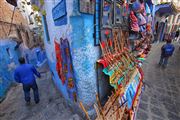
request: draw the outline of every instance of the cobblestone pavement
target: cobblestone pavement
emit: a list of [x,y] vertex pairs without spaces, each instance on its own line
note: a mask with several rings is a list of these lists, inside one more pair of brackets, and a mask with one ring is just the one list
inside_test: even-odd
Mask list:
[[38,85],[40,94],[40,99],[41,99],[39,104],[35,104],[33,100],[32,92],[31,90],[32,101],[31,99],[31,104],[30,106],[26,106],[24,100],[24,96],[21,85],[16,86],[11,88],[7,95],[6,99],[0,104],[0,120],[81,120],[81,119],[78,115],[73,113],[70,108],[66,105],[65,101],[61,94],[57,91],[56,90],[52,82],[51,77],[49,73],[45,73],[47,74],[43,74],[41,79],[39,80],[37,80]]
[[144,69],[145,76],[145,80],[144,80],[146,85],[145,90],[142,94],[139,109],[137,116],[137,120],[180,120],[180,50],[178,50],[178,46],[176,44],[175,46],[176,48],[175,53],[169,60],[168,68],[164,69],[160,67],[159,67],[157,63],[159,62],[160,56],[160,49],[162,45],[163,44],[159,44],[152,47],[152,51],[151,51],[149,56],[147,59],[147,63],[144,63],[143,69]]

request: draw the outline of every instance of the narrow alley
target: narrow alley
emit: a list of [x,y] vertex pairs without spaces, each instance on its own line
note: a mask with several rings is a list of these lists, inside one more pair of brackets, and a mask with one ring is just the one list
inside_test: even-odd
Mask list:
[[[44,73],[41,79],[37,79],[37,83],[39,86],[40,98],[40,102],[39,104],[35,104],[33,100],[33,95],[30,96],[32,96],[31,104],[32,105],[28,106],[25,105],[24,96],[21,85],[17,85],[17,86],[11,88],[7,95],[6,99],[1,103],[0,104],[0,120],[81,120],[79,116],[71,111],[71,110],[67,105],[65,102],[65,100],[62,96],[56,89],[51,78],[51,77],[50,73]],[[31,93],[32,94],[32,90]]]
[[0,0],[0,120],[180,120],[180,4],[179,0]]
[[172,58],[169,59],[169,64],[167,68],[165,69],[159,67],[158,64],[160,57],[160,51],[162,44],[154,45],[146,63],[144,63],[143,67],[145,75],[145,79],[144,81],[146,85],[145,86],[145,90],[142,94],[142,97],[140,103],[140,108],[138,112],[137,120],[180,120],[180,68],[180,56],[179,45],[176,43],[174,43],[176,48],[175,53]]

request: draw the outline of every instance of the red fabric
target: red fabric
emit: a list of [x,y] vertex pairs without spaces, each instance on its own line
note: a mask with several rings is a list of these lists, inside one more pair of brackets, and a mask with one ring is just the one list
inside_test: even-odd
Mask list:
[[97,63],[101,63],[102,64],[105,69],[108,65],[107,61],[103,60],[105,59],[101,59],[97,61],[99,62]]
[[109,46],[112,46],[113,42],[112,44],[112,40],[109,40]]
[[146,27],[147,32],[151,32],[151,24],[147,24]]
[[141,67],[138,67],[138,69],[141,75],[141,82],[144,78],[144,73]]
[[105,42],[102,41],[101,44],[103,49],[104,47],[105,49]]
[[138,20],[135,15],[133,11],[131,11],[130,14],[130,20],[131,20],[130,24],[132,31],[140,32],[139,31],[139,29]]
[[56,60],[56,68],[58,75],[64,85],[65,82],[65,78],[63,74],[62,65],[62,60],[61,53],[60,44],[55,41],[54,42],[55,46]]
[[134,98],[132,103],[132,107],[130,108],[132,108],[135,101],[137,97],[139,89],[140,89],[140,85],[141,85],[144,78],[144,74],[142,68],[138,67],[138,69],[141,75],[141,78],[139,84],[137,88],[137,91]]
[[105,35],[109,35],[109,33],[110,35],[109,30],[105,30]]
[[126,3],[124,3],[123,6],[124,10],[123,11],[123,16],[127,16],[129,8],[129,5]]

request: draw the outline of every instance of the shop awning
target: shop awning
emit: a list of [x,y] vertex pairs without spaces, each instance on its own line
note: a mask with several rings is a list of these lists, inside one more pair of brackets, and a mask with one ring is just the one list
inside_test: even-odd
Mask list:
[[161,16],[161,17],[164,16],[168,16],[174,14],[178,14],[176,13],[180,12],[180,10],[179,6],[178,6],[174,3],[172,2],[168,2],[170,3],[167,3],[156,5],[155,10],[155,14]]

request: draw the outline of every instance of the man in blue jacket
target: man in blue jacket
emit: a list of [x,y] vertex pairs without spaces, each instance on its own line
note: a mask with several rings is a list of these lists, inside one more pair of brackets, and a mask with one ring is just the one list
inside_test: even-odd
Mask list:
[[34,74],[38,77],[40,78],[41,76],[39,72],[38,73],[34,66],[30,64],[26,64],[25,61],[26,60],[23,57],[19,58],[19,60],[20,66],[16,68],[14,74],[14,78],[16,82],[21,83],[23,84],[23,88],[25,97],[25,100],[28,106],[30,103],[30,90],[32,87],[34,95],[34,100],[36,104],[39,103],[39,98],[38,87],[36,83],[36,80]]
[[167,66],[169,57],[172,56],[175,49],[174,45],[170,43],[173,41],[169,38],[166,42],[166,44],[161,47],[161,57],[159,63],[159,65],[163,65],[164,68]]

